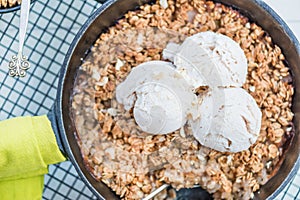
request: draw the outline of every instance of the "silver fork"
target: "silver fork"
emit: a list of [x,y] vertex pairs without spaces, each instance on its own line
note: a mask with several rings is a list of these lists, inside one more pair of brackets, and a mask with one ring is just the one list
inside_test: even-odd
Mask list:
[[28,23],[29,12],[30,8],[30,0],[22,0],[21,5],[20,17],[19,34],[19,45],[18,54],[13,56],[10,62],[8,67],[9,69],[9,75],[12,76],[16,76],[23,77],[26,75],[26,71],[30,66],[26,56],[23,55],[23,49],[24,41],[26,36],[26,32]]

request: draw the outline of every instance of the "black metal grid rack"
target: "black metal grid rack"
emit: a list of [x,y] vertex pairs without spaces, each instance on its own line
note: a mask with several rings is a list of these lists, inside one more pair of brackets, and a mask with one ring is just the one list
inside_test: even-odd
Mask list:
[[[19,11],[4,14],[0,14],[0,120],[18,116],[35,115],[47,114],[51,108],[55,100],[59,73],[61,67],[66,53],[73,39],[77,32],[93,11],[102,5],[92,0],[67,0],[63,1],[55,0],[39,0],[32,4],[27,34],[28,33],[24,48],[24,54],[28,56],[31,64],[31,66],[25,78],[13,78],[8,75],[8,63],[11,57],[17,53],[18,39]],[[49,173],[45,177],[45,186],[43,195],[43,199],[48,200],[73,199],[83,200],[96,198],[80,179],[72,164],[68,161],[49,167]],[[300,199],[300,171],[295,178],[280,194],[276,199]]]

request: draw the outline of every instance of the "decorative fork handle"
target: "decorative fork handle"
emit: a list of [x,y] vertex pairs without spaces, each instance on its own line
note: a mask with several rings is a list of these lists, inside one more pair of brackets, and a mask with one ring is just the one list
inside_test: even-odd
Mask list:
[[30,0],[22,0],[21,5],[20,17],[19,36],[19,48],[18,53],[17,55],[12,57],[12,59],[9,63],[9,75],[12,76],[18,76],[23,77],[26,75],[26,71],[30,66],[30,65],[26,57],[27,56],[24,56],[22,52],[25,39],[28,22],[29,13],[30,7]]

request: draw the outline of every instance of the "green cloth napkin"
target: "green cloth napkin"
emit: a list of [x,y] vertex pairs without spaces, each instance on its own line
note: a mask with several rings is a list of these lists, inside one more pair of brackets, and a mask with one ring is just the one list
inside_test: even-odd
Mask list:
[[38,116],[34,117],[19,117],[2,121],[0,123],[0,200],[24,200],[41,199],[43,188],[43,182],[44,174],[48,173],[48,165],[64,161],[65,158],[58,148],[55,136],[52,130],[50,122],[46,116]]
[[0,192],[1,196],[0,199],[7,200],[41,200],[42,196],[43,189],[44,183],[44,175],[38,175],[40,176],[36,176],[20,179],[10,180],[4,181],[0,181]]

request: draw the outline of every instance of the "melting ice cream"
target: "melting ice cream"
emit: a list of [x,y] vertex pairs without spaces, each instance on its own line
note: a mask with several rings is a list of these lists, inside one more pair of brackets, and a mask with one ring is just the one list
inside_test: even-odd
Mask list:
[[163,53],[163,58],[173,61],[176,68],[190,83],[194,87],[196,88],[200,86],[219,87],[241,87],[244,82],[245,82],[247,73],[247,61],[243,51],[235,41],[224,35],[208,31],[209,32],[202,32],[189,37],[180,45],[173,43],[169,43]]
[[175,69],[174,65],[169,62],[159,61],[150,61],[141,64],[132,69],[131,73],[127,76],[126,80],[117,86],[116,95],[117,101],[123,104],[126,110],[133,108],[134,117],[136,122],[143,131],[154,134],[166,134],[174,131],[180,128],[186,123],[189,116],[192,116],[195,120],[199,112],[198,110],[197,97],[192,91],[191,87],[187,82]]
[[194,137],[203,145],[223,152],[228,151],[233,152],[237,152],[248,149],[256,141],[258,137],[261,125],[261,120],[262,115],[260,110],[252,96],[243,89],[241,88],[216,88],[210,91],[203,97],[203,101],[200,106],[201,118],[189,121],[192,128]]
[[[158,61],[154,61],[146,62],[132,69],[126,80],[117,87],[116,96],[118,102],[123,104],[126,110],[133,109],[134,119],[143,131],[154,134],[165,134],[170,133],[182,127],[188,122],[192,129],[194,137],[203,145],[219,151],[224,151],[237,152],[247,149],[256,141],[259,134],[261,123],[261,112],[252,96],[241,88],[246,79],[247,71],[247,61],[243,51],[237,43],[228,37],[214,32],[202,32],[189,37],[181,44],[169,43],[163,52],[163,58],[172,62]],[[199,95],[200,101],[193,91],[200,86],[209,86],[209,92]]]

